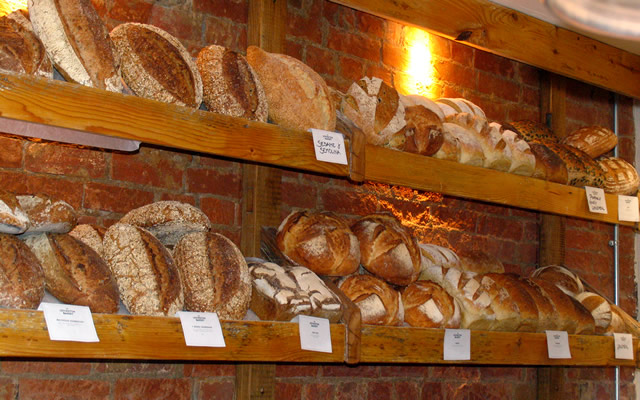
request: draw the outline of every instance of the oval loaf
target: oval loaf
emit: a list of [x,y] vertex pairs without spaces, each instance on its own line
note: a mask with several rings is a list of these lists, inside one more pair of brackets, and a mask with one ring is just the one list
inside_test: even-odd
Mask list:
[[0,190],[0,233],[17,234],[25,232],[28,228],[30,224],[28,216],[21,207],[15,194],[11,192]]
[[41,42],[36,35],[30,22],[20,9],[0,18],[0,42],[4,43],[0,48],[0,72],[33,75],[53,79],[53,70],[51,62]]
[[27,245],[21,240],[12,235],[0,233],[0,275],[0,307],[12,308],[31,309],[37,308],[43,298],[45,289],[44,274],[42,267],[39,261]]

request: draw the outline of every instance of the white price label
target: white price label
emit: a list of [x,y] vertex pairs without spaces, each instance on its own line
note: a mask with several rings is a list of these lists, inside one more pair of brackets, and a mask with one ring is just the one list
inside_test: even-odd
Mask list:
[[588,203],[589,211],[593,213],[606,214],[608,213],[605,198],[605,194],[603,188],[597,188],[586,186],[585,189]]
[[226,347],[226,345],[217,313],[201,312],[203,313],[193,312],[186,312],[182,311],[178,313],[180,319],[186,344],[188,346],[211,347]]
[[615,359],[621,359],[634,360],[634,354],[632,336],[631,334],[621,333],[614,333],[615,355]]
[[638,197],[634,196],[630,196],[618,195],[618,219],[621,221],[640,222],[640,213]]
[[470,360],[470,330],[466,329],[446,329],[444,337],[443,354],[443,360]]
[[339,133],[315,129],[311,129],[316,157],[317,160],[327,162],[348,165],[344,140],[343,135]]
[[61,304],[47,303],[42,302],[38,308],[39,310],[43,311],[48,332],[50,339],[56,341],[96,342],[100,342],[97,334],[89,307],[83,306]]
[[306,350],[329,353],[332,353],[332,348],[330,326],[329,320],[325,318],[313,317],[303,315],[299,315],[299,330],[301,349]]
[[570,349],[568,339],[568,333],[565,331],[561,331],[548,330],[546,331],[548,354],[549,359],[571,359]]

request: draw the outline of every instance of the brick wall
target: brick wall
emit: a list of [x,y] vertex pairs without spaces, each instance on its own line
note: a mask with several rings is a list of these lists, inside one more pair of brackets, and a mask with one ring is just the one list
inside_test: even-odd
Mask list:
[[[199,206],[212,219],[215,229],[239,243],[241,220],[241,162],[145,145],[135,154],[108,152],[1,136],[0,182],[6,189],[23,193],[44,192],[68,201],[80,212],[82,221],[110,225],[131,209],[156,200],[173,198]],[[351,218],[375,211],[391,211],[407,222],[421,240],[458,247],[479,247],[502,259],[508,271],[527,274],[537,265],[539,217],[538,213],[374,183],[353,184],[341,179],[286,170],[282,179],[282,217],[295,207],[330,210]],[[232,363],[192,363],[88,362],[2,359],[0,363],[0,399],[73,398],[117,399],[156,398],[233,399],[235,367]],[[469,367],[365,365],[354,367],[333,365],[281,364],[276,367],[276,397],[284,399],[377,399],[438,398],[527,399],[536,397],[537,368],[511,367]],[[408,27],[320,0],[289,0],[285,51],[312,66],[331,85],[342,90],[364,75],[382,77],[388,84],[399,85],[406,77]],[[537,69],[436,37],[431,37],[432,61],[439,78],[435,84],[434,96],[465,97],[479,104],[494,121],[538,118],[541,74]],[[127,21],[155,24],[178,37],[194,55],[206,44],[219,44],[244,53],[247,44],[248,0],[92,0],[110,28]],[[612,295],[612,249],[607,245],[614,232],[610,225],[567,219],[567,265],[580,271],[586,280],[608,295]],[[569,129],[588,124],[612,125],[612,94],[577,82],[569,82],[567,108]],[[612,368],[565,368],[566,383],[563,391],[568,398],[612,398],[614,373]],[[630,313],[637,309],[633,268],[633,234],[631,229],[620,229],[621,305]],[[635,147],[630,99],[620,98],[620,150],[622,156],[633,162]],[[634,398],[633,369],[622,369],[622,398]]]

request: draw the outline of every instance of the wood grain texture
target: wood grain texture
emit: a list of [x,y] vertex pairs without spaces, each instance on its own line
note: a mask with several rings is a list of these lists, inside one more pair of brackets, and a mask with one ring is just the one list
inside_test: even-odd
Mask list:
[[331,0],[331,1],[384,18],[421,28],[437,35],[463,42],[477,48],[549,71],[611,90],[631,97],[640,98],[640,56],[618,49],[614,47],[485,0]]

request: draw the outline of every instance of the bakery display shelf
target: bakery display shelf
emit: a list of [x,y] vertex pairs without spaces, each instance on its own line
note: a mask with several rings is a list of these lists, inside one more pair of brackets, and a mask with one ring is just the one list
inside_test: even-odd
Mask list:
[[581,335],[568,335],[572,359],[549,359],[545,333],[536,333],[471,331],[471,359],[467,361],[443,361],[444,330],[423,328],[391,327],[364,325],[362,330],[360,363],[398,363],[443,364],[514,365],[584,366],[636,366],[638,357],[638,340],[634,338],[633,342],[636,361],[615,359],[614,354],[614,338],[609,336]]
[[93,319],[100,342],[88,343],[50,340],[42,311],[0,310],[0,356],[5,357],[100,359],[244,361],[257,362],[307,362],[342,363],[345,359],[345,326],[341,324],[331,324],[332,353],[313,352],[300,349],[298,324],[289,322],[237,321],[221,321],[226,347],[222,348],[186,346],[179,318],[98,314],[93,314]]
[[370,145],[357,146],[363,153],[356,151],[348,158],[355,161],[350,166],[316,161],[311,135],[265,123],[256,122],[109,92],[60,81],[0,74],[0,117],[15,120],[46,125],[135,140],[152,144],[342,177],[358,176],[358,180],[364,179],[450,195],[548,213],[632,226],[634,222],[619,222],[617,196],[605,194],[608,214],[589,213],[584,189],[418,155]]

